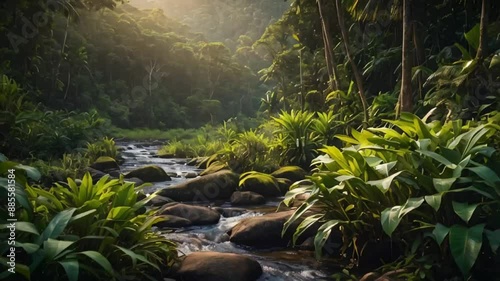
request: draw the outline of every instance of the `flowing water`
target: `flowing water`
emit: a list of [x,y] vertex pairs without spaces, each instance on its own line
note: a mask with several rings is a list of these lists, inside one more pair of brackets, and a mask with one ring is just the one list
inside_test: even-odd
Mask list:
[[[178,243],[178,251],[182,254],[187,254],[198,251],[210,251],[242,254],[254,258],[262,265],[264,273],[258,281],[292,281],[325,280],[328,275],[333,274],[325,266],[314,259],[311,252],[286,249],[275,249],[259,250],[236,245],[228,241],[229,237],[226,233],[241,220],[248,217],[259,216],[269,212],[273,212],[275,208],[279,203],[279,198],[256,208],[249,209],[247,213],[237,216],[228,218],[222,217],[218,224],[207,226],[197,226],[180,229],[174,232],[164,234],[170,239]],[[172,177],[172,181],[155,183],[144,190],[147,195],[159,189],[168,187],[187,180],[186,175],[203,171],[192,166],[185,165],[187,159],[164,159],[155,157],[159,146],[150,144],[126,143],[119,143],[123,150],[121,154],[124,160],[121,166],[122,173],[147,165],[157,165],[161,167]],[[228,202],[221,207],[230,207]],[[266,239],[264,232],[262,238]]]

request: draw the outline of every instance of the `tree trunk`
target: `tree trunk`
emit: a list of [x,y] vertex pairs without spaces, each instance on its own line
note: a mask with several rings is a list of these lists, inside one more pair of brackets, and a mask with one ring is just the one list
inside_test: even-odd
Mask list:
[[480,24],[480,33],[479,44],[478,49],[476,55],[476,60],[481,61],[484,59],[484,55],[486,52],[486,31],[488,23],[488,19],[489,15],[488,14],[490,4],[489,6],[489,0],[482,0],[482,6]]
[[368,126],[368,106],[365,94],[362,76],[358,68],[351,55],[349,47],[349,40],[347,32],[345,26],[343,14],[342,7],[340,3],[340,0],[336,0],[336,4],[337,16],[342,37],[342,40],[344,44],[344,50],[349,61],[351,66],[356,83],[358,91],[362,105],[364,117],[364,126]]
[[324,45],[325,57],[327,69],[329,77],[329,86],[331,90],[338,90],[339,86],[338,77],[338,73],[334,55],[333,52],[332,41],[331,34],[329,30],[329,24],[327,20],[324,16],[321,0],[317,0],[317,3],[321,22],[322,28],[322,34]]
[[397,115],[402,112],[412,112],[413,105],[412,84],[411,78],[412,74],[411,57],[411,37],[412,37],[410,16],[411,10],[411,0],[403,0],[403,31],[402,54],[402,72],[401,89],[399,99],[400,107],[400,111],[397,111]]

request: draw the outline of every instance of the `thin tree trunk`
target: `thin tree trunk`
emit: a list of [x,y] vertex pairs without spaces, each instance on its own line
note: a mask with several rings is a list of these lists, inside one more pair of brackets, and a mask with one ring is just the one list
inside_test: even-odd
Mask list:
[[56,87],[57,82],[60,72],[59,74],[60,66],[61,66],[64,55],[66,42],[67,42],[68,32],[70,21],[70,15],[68,10],[68,14],[66,24],[64,37],[60,54],[60,56],[57,67],[56,68],[54,79],[54,90]]
[[412,37],[410,15],[411,11],[411,0],[403,0],[403,32],[402,55],[402,75],[400,96],[399,98],[401,111],[396,113],[399,115],[400,112],[412,112],[413,105],[413,101],[411,75],[412,68],[411,63],[411,35]]
[[322,31],[324,46],[326,64],[329,77],[329,87],[333,90],[338,90],[339,86],[338,79],[338,75],[337,68],[334,55],[333,53],[332,42],[331,34],[329,30],[329,25],[326,18],[324,17],[323,8],[321,0],[317,0],[317,2],[321,23],[322,27]]
[[490,4],[489,0],[482,0],[481,20],[480,21],[480,33],[479,44],[478,49],[476,55],[476,60],[481,61],[484,59],[484,55],[486,52],[486,31],[489,19],[487,18],[489,17],[488,13],[490,5]]
[[342,37],[342,40],[344,44],[344,49],[351,66],[358,90],[358,91],[362,105],[364,117],[364,126],[368,126],[368,107],[364,89],[363,80],[362,76],[358,68],[351,55],[349,47],[349,40],[347,32],[345,26],[343,14],[342,7],[340,3],[340,0],[336,0],[336,4],[337,16]]

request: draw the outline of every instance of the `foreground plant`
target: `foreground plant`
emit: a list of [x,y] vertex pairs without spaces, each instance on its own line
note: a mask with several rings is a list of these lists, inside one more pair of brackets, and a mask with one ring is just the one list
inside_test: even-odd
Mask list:
[[[342,253],[350,252],[355,258],[363,255],[363,249],[367,244],[385,241],[406,248],[408,254],[428,257],[427,265],[434,266],[434,274],[440,266],[447,268],[456,266],[464,277],[468,277],[477,259],[484,261],[497,254],[500,243],[500,173],[495,149],[487,145],[488,140],[499,128],[491,123],[475,127],[463,126],[460,121],[450,122],[443,125],[439,122],[425,123],[413,114],[402,114],[399,121],[387,121],[398,128],[370,128],[360,132],[353,130],[351,136],[337,136],[348,145],[342,150],[330,146],[320,150],[326,154],[313,161],[316,171],[310,179],[314,184],[308,186],[296,185],[287,193],[284,203],[289,205],[299,193],[310,195],[285,225],[284,231],[296,220],[313,207],[320,208],[321,212],[308,216],[297,229],[294,237],[298,237],[309,227],[315,223],[321,224],[314,241],[318,258],[322,255],[322,251],[331,234],[338,231],[343,238]],[[455,263],[447,264],[447,260]],[[330,252],[335,249],[327,248]]]
[[[18,210],[18,221],[15,226],[19,234],[16,238],[17,254],[17,274],[4,274],[0,276],[9,280],[64,280],[128,280],[132,279],[149,280],[161,280],[162,271],[172,265],[177,256],[174,244],[151,230],[151,226],[163,219],[144,212],[144,206],[148,199],[138,200],[136,192],[143,187],[135,187],[133,183],[127,183],[120,179],[110,180],[106,176],[93,185],[90,175],[86,174],[79,184],[69,178],[66,186],[57,184],[48,191],[36,186],[22,185],[26,182],[20,182],[18,189],[20,193],[16,198],[22,208]],[[6,214],[2,208],[2,236],[7,235],[4,231]],[[4,246],[1,250],[3,257],[7,250]],[[5,167],[5,162],[0,166]]]

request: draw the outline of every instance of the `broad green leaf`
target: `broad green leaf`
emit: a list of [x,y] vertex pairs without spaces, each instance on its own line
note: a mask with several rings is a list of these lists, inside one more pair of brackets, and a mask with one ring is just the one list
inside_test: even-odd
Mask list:
[[500,245],[500,229],[498,229],[494,231],[488,230],[486,228],[485,233],[487,237],[491,248],[493,253],[497,253],[497,251]]
[[437,194],[426,196],[424,198],[427,204],[429,204],[436,212],[439,210],[441,203],[442,199],[442,195],[441,193],[437,193]]
[[385,194],[389,189],[394,179],[402,173],[402,171],[395,173],[394,174],[383,179],[379,180],[368,181],[367,184],[369,184],[377,187],[381,192]]
[[43,242],[43,248],[45,252],[46,257],[50,259],[56,259],[59,254],[69,247],[75,243],[72,241],[65,241],[55,240],[50,238]]
[[389,208],[385,209],[381,214],[381,221],[382,227],[384,231],[388,236],[392,236],[392,234],[399,224],[402,218],[407,214],[413,210],[421,206],[424,200],[421,196],[417,198],[409,198],[406,203],[402,206],[395,206],[389,209]]
[[317,233],[314,239],[316,258],[319,259],[322,257],[322,252],[323,248],[331,233],[332,228],[333,228],[338,225],[340,221],[336,220],[331,220],[326,222],[319,228]]
[[434,187],[435,188],[437,192],[444,192],[449,191],[454,182],[458,179],[456,178],[434,178],[432,179]]
[[476,261],[480,251],[481,250],[484,224],[480,224],[469,228],[459,225],[452,226],[449,233],[449,241],[451,253],[457,265],[461,271],[466,280],[469,275],[470,271]]
[[107,217],[107,219],[125,219],[132,209],[131,207],[121,206],[120,207],[116,207],[111,209],[108,214]]
[[108,259],[98,252],[94,251],[85,251],[77,253],[78,255],[82,255],[86,256],[94,261],[98,264],[104,269],[111,275],[115,274],[114,273],[113,269]]
[[36,244],[30,243],[23,243],[16,241],[16,246],[23,248],[26,252],[26,253],[31,254],[35,252],[40,249],[40,246]]
[[137,254],[133,251],[116,245],[114,246],[119,249],[124,253],[131,259],[132,263],[132,267],[135,268],[137,265]]
[[393,206],[392,208],[388,208],[381,212],[381,224],[384,231],[388,236],[392,236],[392,234],[397,227],[400,221],[400,219],[399,215],[402,208],[402,206]]
[[432,233],[434,237],[434,238],[438,244],[440,246],[448,234],[450,230],[451,229],[447,227],[439,223],[437,223]]
[[458,48],[460,51],[462,55],[462,59],[467,60],[473,59],[472,58],[472,57],[467,49],[461,45],[457,43],[455,43],[454,46]]
[[498,175],[491,169],[486,166],[482,165],[480,166],[468,168],[467,169],[475,173],[487,183],[491,186],[493,187],[500,183],[500,179]]
[[318,200],[319,199],[315,199],[310,202],[307,201],[301,204],[301,205],[285,223],[283,227],[281,235],[284,236],[289,227],[312,207],[313,207]]
[[70,219],[70,222],[73,222],[77,220],[81,219],[94,213],[98,210],[94,209],[93,209],[88,211],[87,211],[74,216]]
[[445,165],[447,168],[454,169],[458,166],[445,158],[441,155],[431,151],[421,150],[416,150],[416,152],[417,152],[424,155],[429,157],[437,161],[443,165]]
[[293,245],[295,245],[297,240],[308,228],[319,220],[325,216],[322,214],[315,214],[304,219],[299,225],[296,229],[293,235]]
[[464,203],[453,201],[452,200],[452,205],[455,212],[459,217],[467,223],[468,223],[474,212],[479,204],[475,204],[469,205],[468,203]]
[[15,168],[17,169],[24,170],[29,178],[33,179],[34,181],[38,181],[41,177],[41,175],[39,171],[35,168],[28,166],[20,164],[18,164]]
[[476,24],[473,28],[464,34],[465,37],[469,45],[475,49],[473,50],[477,50],[479,46],[480,38],[480,25],[478,24]]
[[40,245],[45,241],[50,238],[55,239],[63,232],[71,218],[76,209],[72,208],[72,209],[63,210],[56,215],[47,226],[41,235],[35,242]]
[[397,163],[397,161],[393,161],[388,163],[382,164],[376,166],[375,169],[376,170],[383,175],[387,177],[389,176],[390,172],[394,167]]
[[[16,232],[19,231],[33,234],[38,235],[40,235],[35,225],[29,222],[17,222],[15,223],[16,227]],[[0,229],[4,229],[5,224],[0,227]]]
[[59,262],[64,269],[65,270],[68,281],[78,281],[79,271],[79,264],[78,260],[74,259],[68,259]]

